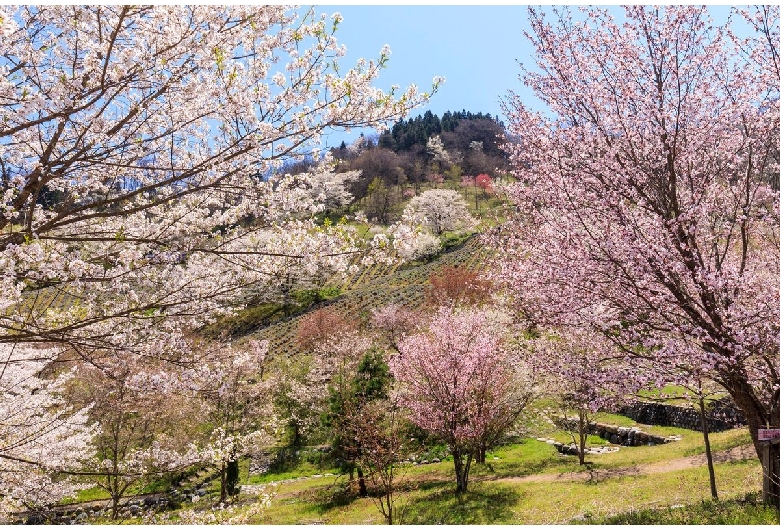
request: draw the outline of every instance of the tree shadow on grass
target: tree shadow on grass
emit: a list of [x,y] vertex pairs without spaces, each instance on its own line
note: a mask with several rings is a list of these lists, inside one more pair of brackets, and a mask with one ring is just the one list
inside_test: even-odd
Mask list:
[[487,524],[510,523],[516,520],[512,508],[517,505],[522,495],[516,489],[506,485],[491,483],[474,483],[470,491],[460,496],[456,494],[454,481],[428,481],[419,485],[417,494],[403,500],[402,524]]

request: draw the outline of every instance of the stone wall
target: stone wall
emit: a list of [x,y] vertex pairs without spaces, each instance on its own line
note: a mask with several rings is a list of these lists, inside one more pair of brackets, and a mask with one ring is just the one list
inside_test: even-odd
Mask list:
[[[665,437],[646,433],[640,429],[635,427],[624,427],[596,422],[588,422],[588,434],[596,434],[605,440],[613,444],[627,446],[652,445],[659,445],[679,440],[679,437],[675,436]],[[569,418],[560,417],[556,419],[556,423],[559,427],[569,431],[575,432],[577,429],[577,420]],[[556,444],[556,448],[561,452],[567,453]]]
[[[617,411],[619,414],[627,416],[640,424],[667,426],[689,429],[701,432],[701,425],[698,410],[691,407],[684,407],[667,404],[648,402],[635,402]],[[744,425],[746,423],[743,413],[733,403],[730,399],[726,398],[711,402],[707,408],[708,430],[712,432],[720,432]]]

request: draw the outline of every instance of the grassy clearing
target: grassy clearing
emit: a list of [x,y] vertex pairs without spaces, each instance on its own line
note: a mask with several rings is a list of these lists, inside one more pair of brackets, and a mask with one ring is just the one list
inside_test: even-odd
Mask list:
[[[584,470],[573,457],[562,457],[548,444],[531,439],[498,448],[488,454],[486,465],[474,465],[470,492],[458,498],[454,490],[454,472],[450,458],[435,464],[405,467],[400,473],[400,492],[398,506],[402,523],[413,524],[547,524],[597,520],[637,512],[637,522],[644,522],[649,516],[642,511],[676,505],[691,505],[709,499],[708,477],[705,466],[655,473],[638,472],[638,465],[670,461],[703,451],[698,433],[676,429],[683,434],[683,441],[653,447],[625,447],[616,453],[588,456],[588,466],[593,472],[585,477],[576,473]],[[347,476],[330,476],[278,484],[277,494],[269,508],[253,522],[263,524],[315,523],[335,524],[380,524],[384,520],[370,499],[359,498],[347,486]],[[756,458],[716,465],[716,478],[721,498],[733,501],[760,489],[761,469]],[[745,429],[713,434],[713,444],[716,450],[738,446],[749,441]],[[750,521],[773,522],[761,507],[738,509],[728,506],[722,510],[736,521],[743,515]],[[600,470],[611,471],[609,476],[598,474]]]
[[[470,492],[459,498],[454,491],[454,481],[450,478],[407,477],[403,485],[399,503],[401,522],[408,524],[539,524],[565,523],[577,519],[614,516],[621,513],[706,500],[709,495],[706,469],[702,467],[675,472],[609,478],[605,480],[572,480],[515,483],[505,480],[474,477]],[[326,477],[282,485],[269,508],[253,522],[263,524],[319,523],[332,524],[367,524],[382,523],[382,518],[370,499],[363,499],[344,493],[345,478]],[[754,460],[717,465],[716,469],[721,497],[725,499],[742,498],[748,492],[756,490],[760,484],[760,466]]]

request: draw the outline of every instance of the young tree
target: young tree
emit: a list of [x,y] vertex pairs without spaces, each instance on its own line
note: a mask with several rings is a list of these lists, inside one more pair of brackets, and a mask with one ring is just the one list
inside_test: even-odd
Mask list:
[[378,420],[375,414],[370,414],[367,408],[371,402],[386,399],[390,383],[388,367],[383,359],[381,351],[373,348],[364,354],[357,365],[354,372],[338,373],[332,378],[328,388],[328,395],[329,408],[325,415],[326,423],[330,428],[332,435],[332,444],[335,455],[343,461],[343,466],[349,470],[351,479],[356,469],[358,476],[359,496],[367,496],[367,489],[363,469],[360,464],[365,448],[364,443],[366,430],[372,428],[372,423]]
[[[528,362],[544,383],[545,392],[561,405],[564,423],[578,449],[579,465],[585,465],[585,452],[592,415],[618,403],[627,395],[637,390],[636,382],[646,381],[639,372],[632,371],[622,362],[613,345],[600,336],[575,329],[568,329],[529,340]],[[572,422],[568,415],[570,411],[576,415]]]
[[337,310],[330,307],[324,307],[303,315],[299,320],[295,339],[298,346],[306,352],[314,352],[322,343],[343,333],[357,331],[356,323]]
[[406,441],[400,425],[401,419],[397,405],[392,398],[388,400],[377,400],[367,403],[361,410],[361,427],[356,433],[356,440],[362,449],[357,463],[366,470],[368,480],[375,492],[374,503],[390,525],[398,521],[398,512],[396,506],[398,469],[396,465],[403,457]]
[[477,175],[475,179],[475,185],[483,190],[483,194],[486,198],[488,194],[493,192],[493,179],[487,174],[483,173]]
[[111,501],[111,518],[117,519],[119,502],[130,487],[144,484],[153,479],[200,462],[202,458],[200,452],[192,442],[196,426],[193,418],[199,417],[199,406],[187,398],[184,387],[172,373],[158,370],[151,370],[132,355],[120,356],[116,354],[103,360],[101,367],[85,364],[78,367],[77,375],[68,393],[70,402],[91,404],[89,416],[97,431],[91,442],[92,455],[82,458],[82,472],[94,478],[97,485],[109,494]]
[[220,502],[225,503],[228,497],[237,495],[238,459],[251,448],[263,442],[267,444],[273,441],[265,430],[272,422],[272,416],[269,384],[261,379],[268,350],[268,341],[250,341],[242,346],[228,344],[209,347],[202,359],[194,368],[185,371],[182,375],[194,397],[198,397],[203,405],[202,416],[213,430],[210,460],[220,468]]
[[389,305],[373,310],[371,316],[371,324],[374,329],[380,330],[394,350],[398,351],[399,343],[403,336],[407,334],[421,324],[423,317],[419,312],[410,310],[399,304],[389,304]]
[[403,216],[404,221],[411,224],[421,224],[427,227],[437,236],[446,231],[450,231],[473,226],[476,222],[469,213],[465,202],[457,191],[441,189],[428,190],[413,198],[404,209]]
[[513,359],[502,346],[503,327],[492,314],[484,310],[463,310],[457,312],[451,308],[442,307],[431,321],[426,332],[409,336],[399,344],[399,355],[391,359],[391,372],[400,385],[401,404],[408,408],[410,420],[421,428],[434,434],[446,442],[453,456],[458,494],[467,491],[469,473],[472,460],[482,446],[504,432],[518,416],[527,401],[526,388],[520,388],[518,374],[522,365],[518,359]]
[[535,9],[529,11],[539,70],[524,72],[524,80],[549,107],[545,114],[532,112],[514,95],[505,102],[512,133],[519,141],[512,154],[518,183],[512,194],[519,210],[514,222],[501,230],[508,253],[501,275],[514,289],[519,309],[548,325],[599,330],[628,356],[652,355],[653,365],[674,365],[679,355],[695,356],[707,376],[723,386],[746,415],[749,430],[765,472],[764,497],[771,503],[780,505],[780,476],[776,446],[763,447],[758,438],[759,427],[780,425],[780,380],[777,376],[780,276],[777,234],[780,223],[773,202],[777,196],[767,185],[778,168],[772,152],[777,111],[776,84],[766,79],[771,72],[754,64],[774,56],[759,57],[777,31],[778,21],[774,7],[753,21],[769,30],[752,41],[756,53],[739,57],[728,39],[729,27],[713,27],[704,7],[629,7],[619,24],[607,10],[588,8],[584,21],[576,22],[564,11],[552,25]]

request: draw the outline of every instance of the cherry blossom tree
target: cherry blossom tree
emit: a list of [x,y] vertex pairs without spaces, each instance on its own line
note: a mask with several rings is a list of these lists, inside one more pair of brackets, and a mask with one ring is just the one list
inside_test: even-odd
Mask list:
[[345,50],[333,36],[341,16],[319,17],[312,11],[301,17],[281,6],[229,7],[39,6],[0,11],[0,153],[0,272],[0,342],[68,342],[89,356],[89,347],[161,355],[172,333],[199,326],[235,303],[237,289],[266,283],[283,264],[278,258],[293,258],[300,270],[344,270],[360,244],[344,227],[317,227],[311,215],[318,210],[301,180],[272,174],[277,164],[316,145],[324,128],[374,125],[400,117],[429,96],[412,87],[400,95],[372,87],[390,52],[385,48],[377,61],[359,60],[352,70],[338,67]]
[[269,445],[274,441],[269,431],[275,422],[271,405],[271,382],[261,380],[268,351],[268,342],[252,340],[243,345],[219,344],[210,346],[200,362],[182,374],[181,378],[193,397],[197,397],[203,405],[202,417],[213,431],[204,458],[220,468],[220,502],[225,503],[228,497],[237,494],[238,466],[239,458],[255,449],[259,445]]
[[400,304],[394,303],[371,311],[371,324],[374,329],[379,330],[382,335],[386,338],[393,350],[398,351],[399,343],[402,338],[421,324],[423,320],[423,315],[416,311],[410,310]]
[[485,196],[493,191],[493,179],[487,174],[482,174],[476,175],[475,182],[476,186],[482,189]]
[[439,135],[435,135],[428,138],[426,146],[426,151],[431,158],[436,167],[437,170],[441,170],[443,165],[447,165],[452,164],[453,160],[449,152],[445,149],[443,141]]
[[308,180],[310,186],[309,193],[310,198],[322,204],[326,213],[343,207],[351,203],[355,199],[348,189],[349,184],[358,180],[362,172],[361,170],[356,170],[344,172],[336,172],[332,162],[325,160],[318,166],[317,170],[310,174],[300,174]]
[[506,325],[487,310],[468,310],[456,311],[448,307],[442,307],[431,320],[427,331],[409,336],[399,344],[400,354],[391,359],[391,372],[399,384],[401,404],[409,409],[409,418],[413,423],[439,437],[448,444],[454,462],[458,494],[466,492],[472,459],[487,441],[493,442],[500,431],[502,435],[518,416],[527,402],[527,387],[519,383],[525,379],[517,376],[522,363],[501,345]]
[[750,16],[760,30],[754,38],[736,47],[729,37],[730,27],[714,27],[704,7],[626,7],[624,21],[616,22],[606,9],[587,8],[579,21],[563,10],[549,23],[543,13],[529,9],[538,69],[523,71],[523,79],[548,109],[534,113],[514,94],[505,101],[511,133],[518,141],[512,156],[518,181],[511,194],[518,208],[515,219],[500,230],[505,259],[500,275],[513,290],[518,309],[544,326],[600,331],[628,356],[646,356],[655,366],[672,365],[682,356],[696,359],[708,376],[725,388],[744,413],[765,473],[764,499],[777,505],[780,501],[780,474],[774,445],[765,452],[757,437],[759,427],[780,425],[780,380],[777,376],[780,276],[776,193],[769,185],[778,168],[773,146],[777,120],[777,70],[762,68],[772,58],[770,37],[778,33],[777,9],[756,9]]
[[50,363],[61,354],[61,348],[36,348],[5,344],[0,347],[3,362],[0,377],[0,517],[22,509],[34,510],[44,508],[75,492],[77,484],[65,479],[59,472],[76,470],[75,461],[90,454],[89,443],[94,432],[88,425],[88,408],[80,408],[67,403],[63,397],[64,388],[73,377],[72,371],[45,374]]
[[456,190],[435,189],[426,191],[410,200],[403,213],[403,219],[408,224],[421,224],[427,227],[437,236],[446,231],[450,231],[473,226],[476,222],[469,213],[464,200]]
[[489,300],[491,293],[490,282],[479,274],[464,267],[448,266],[443,268],[440,272],[431,274],[429,281],[430,285],[426,289],[426,302],[433,307],[445,305],[474,305],[483,304]]
[[[579,329],[565,329],[554,334],[548,334],[528,341],[528,362],[543,383],[546,394],[560,405],[564,416],[562,422],[556,422],[570,432],[577,447],[580,466],[584,465],[586,444],[589,433],[589,424],[593,414],[620,403],[626,396],[638,390],[636,381],[645,381],[633,368],[622,361],[622,357],[612,344],[599,335]],[[574,412],[574,418],[569,417],[568,412]]]
[[[193,442],[198,426],[195,420],[203,412],[198,403],[188,398],[179,379],[170,372],[152,367],[130,354],[115,354],[104,359],[100,368],[84,363],[78,367],[76,376],[68,392],[68,401],[79,404],[91,404],[89,419],[97,430],[90,444],[91,453],[80,459],[80,473],[93,478],[96,484],[111,496],[111,518],[117,519],[119,502],[131,487],[142,486],[152,480],[202,461],[201,452]],[[71,458],[71,466],[75,468],[75,463]]]
[[356,323],[337,310],[330,307],[324,307],[303,315],[299,320],[296,332],[296,342],[300,348],[307,352],[314,352],[323,342],[340,334],[346,332],[357,331]]

